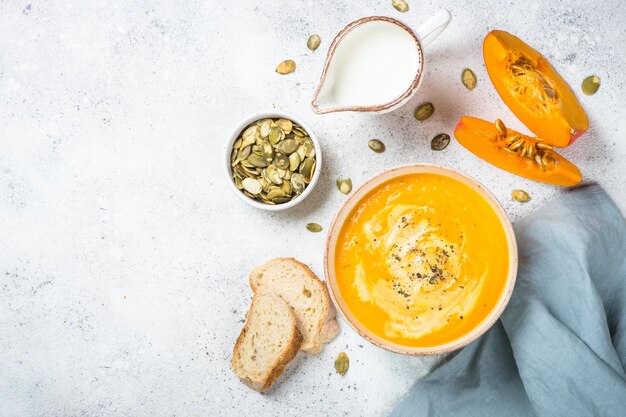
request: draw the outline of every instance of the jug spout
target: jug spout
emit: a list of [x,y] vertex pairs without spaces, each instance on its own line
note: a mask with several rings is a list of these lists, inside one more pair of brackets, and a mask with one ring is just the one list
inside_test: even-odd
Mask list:
[[332,92],[332,87],[333,79],[332,74],[327,73],[323,74],[318,86],[316,89],[311,103],[313,111],[318,114],[324,114],[340,110],[339,107],[334,99]]

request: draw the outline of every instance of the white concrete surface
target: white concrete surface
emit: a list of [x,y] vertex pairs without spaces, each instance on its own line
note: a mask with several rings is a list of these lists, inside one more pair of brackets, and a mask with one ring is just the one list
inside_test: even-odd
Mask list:
[[[256,263],[277,256],[295,256],[321,274],[325,233],[311,234],[303,226],[312,220],[326,227],[344,198],[335,188],[336,177],[351,177],[356,186],[386,167],[413,162],[432,162],[454,167],[480,180],[498,197],[514,220],[552,199],[562,190],[519,178],[488,165],[453,141],[444,152],[431,152],[428,139],[440,132],[451,132],[462,113],[503,121],[522,129],[493,90],[483,66],[481,43],[489,29],[500,28],[513,32],[544,53],[579,95],[591,121],[591,131],[563,153],[579,166],[587,181],[598,181],[625,210],[626,107],[625,10],[622,1],[517,2],[448,0],[409,0],[410,12],[400,15],[386,0],[372,1],[74,1],[0,1],[0,416],[374,416],[384,414],[428,368],[428,360],[398,356],[366,344],[344,322],[339,336],[319,356],[298,358],[298,364],[264,397],[244,387],[229,370],[230,353],[250,299],[246,273]],[[447,7],[454,17],[450,28],[427,50],[427,75],[421,91],[406,107],[385,116],[346,114],[315,116],[308,106],[331,37],[349,21],[368,15],[390,15],[415,27],[439,7]],[[295,112],[310,122],[322,142],[325,167],[319,184],[307,201],[288,212],[271,214],[246,206],[227,188],[222,170],[222,145],[235,122],[249,114],[274,108]],[[593,98],[580,95],[580,81],[589,74],[599,74],[604,84]],[[416,105],[427,99],[436,105],[435,115],[426,123],[416,123],[411,114]],[[478,88],[468,93],[458,81],[463,67],[473,67],[479,79]],[[352,366],[345,377],[336,375],[332,363],[340,351],[348,352]],[[291,57],[299,64],[295,74],[280,76],[273,71],[278,62]],[[526,206],[510,202],[510,191],[522,187],[534,197]],[[388,145],[385,154],[373,154],[365,144],[376,136]],[[321,35],[322,47],[312,54],[305,42],[312,32]]]

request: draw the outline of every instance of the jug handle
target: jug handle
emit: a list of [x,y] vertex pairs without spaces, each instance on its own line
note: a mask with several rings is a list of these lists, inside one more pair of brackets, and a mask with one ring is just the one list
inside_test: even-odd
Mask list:
[[416,34],[423,48],[427,47],[447,27],[451,20],[451,15],[449,11],[445,9],[440,9],[417,29]]

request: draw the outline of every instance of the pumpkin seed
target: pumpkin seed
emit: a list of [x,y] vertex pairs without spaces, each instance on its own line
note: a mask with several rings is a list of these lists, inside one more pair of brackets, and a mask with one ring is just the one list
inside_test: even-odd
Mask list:
[[316,223],[309,223],[305,226],[308,231],[316,233],[321,231],[323,227]]
[[591,95],[595,94],[598,90],[601,84],[601,81],[599,77],[594,75],[595,76],[589,76],[584,79],[582,83],[582,89],[583,93],[587,95]]
[[260,193],[262,189],[262,185],[261,184],[258,180],[250,178],[247,178],[243,179],[242,184],[245,190],[246,191],[254,195]]
[[320,46],[321,40],[321,39],[317,34],[313,34],[308,38],[307,42],[307,46],[309,50],[314,51]]
[[279,128],[283,130],[283,132],[287,134],[291,132],[293,128],[293,123],[291,120],[285,119],[277,119],[276,124]]
[[369,148],[373,151],[377,153],[381,153],[385,151],[385,146],[383,142],[377,139],[373,139],[368,142],[368,144]]
[[313,158],[315,155],[315,148],[313,143],[311,139],[306,139],[303,144],[305,152],[305,156],[308,158]]
[[278,168],[283,169],[287,169],[289,166],[289,158],[285,155],[278,153],[280,154],[276,154],[275,159],[275,163]]
[[274,150],[272,146],[269,141],[266,140],[262,143],[261,148],[262,156],[264,157],[267,162],[271,162],[274,156]]
[[497,130],[500,138],[506,138],[508,134],[508,132],[506,127],[504,124],[500,119],[496,119],[495,124]]
[[466,68],[462,71],[461,78],[463,84],[467,89],[471,91],[472,90],[476,87],[477,83],[477,78],[473,71],[468,68]]
[[408,11],[409,10],[409,6],[405,0],[392,0],[392,6],[398,11],[403,13]]
[[270,132],[272,120],[270,119],[263,119],[257,127],[257,129],[261,137],[264,138],[268,137],[268,136]]
[[293,172],[294,171],[298,168],[301,162],[301,161],[300,157],[298,153],[294,152],[289,157],[289,170]]
[[283,154],[288,155],[292,154],[294,152],[298,149],[299,145],[296,140],[292,139],[287,139],[277,144],[276,149]]
[[246,160],[247,161],[252,165],[255,167],[263,168],[268,166],[268,164],[266,160],[260,155],[256,153],[251,153]]
[[423,121],[431,117],[434,112],[435,109],[432,103],[428,102],[424,103],[417,107],[414,113],[414,117],[419,121]]
[[296,69],[296,62],[290,59],[282,62],[277,66],[276,71],[278,73],[282,75],[285,75],[291,73]]
[[274,188],[267,193],[267,199],[272,200],[279,198],[282,198],[287,197],[287,196],[281,188]]
[[513,200],[518,202],[523,203],[530,201],[531,197],[530,196],[526,191],[521,190],[517,189],[519,190],[514,190],[511,195]]
[[275,126],[276,127],[272,127],[269,131],[269,140],[272,145],[275,145],[280,141],[284,139],[285,135],[284,131],[279,127]]
[[251,123],[234,142],[231,154],[232,177],[235,184],[246,196],[261,202],[272,205],[285,203],[295,198],[304,191],[314,175],[316,164],[314,143],[305,130],[290,120],[281,118],[275,119],[266,118]]
[[448,134],[442,133],[437,135],[432,139],[431,144],[431,149],[436,151],[440,151],[446,148],[450,142],[450,137]]
[[545,165],[542,157],[540,154],[536,154],[534,157],[534,160],[537,165],[541,168],[545,168]]
[[542,143],[537,143],[536,146],[539,149],[552,150],[553,148],[552,146]]
[[315,165],[315,161],[311,158],[306,158],[300,166],[300,173],[303,177],[307,185],[310,181],[313,175]]
[[508,146],[510,150],[515,150],[521,147],[524,143],[524,139],[522,139],[520,138],[514,142],[509,146]]
[[273,183],[277,185],[281,185],[282,183],[282,179],[279,172],[278,167],[277,169],[275,165],[269,165],[267,168],[266,175],[267,179],[268,179]]
[[344,352],[341,352],[337,357],[335,361],[335,368],[336,372],[343,376],[344,375],[346,374],[349,368],[349,359],[348,355]]
[[292,191],[292,189],[290,181],[285,180],[282,184],[282,189],[285,194],[290,195]]
[[306,184],[304,178],[301,174],[297,173],[294,173],[291,177],[290,181],[291,183],[292,189],[295,194],[301,194],[304,190],[306,186]]
[[303,161],[306,157],[306,150],[304,146],[305,145],[300,145],[296,151],[296,152],[299,156],[301,161]]
[[346,195],[350,193],[352,189],[352,183],[351,179],[347,178],[345,179],[338,179],[336,183],[338,189],[342,194]]

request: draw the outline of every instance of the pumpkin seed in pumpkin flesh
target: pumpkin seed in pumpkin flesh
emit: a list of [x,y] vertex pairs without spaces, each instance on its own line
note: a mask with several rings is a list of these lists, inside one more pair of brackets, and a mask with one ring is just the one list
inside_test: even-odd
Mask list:
[[285,75],[291,73],[296,69],[296,65],[295,61],[289,59],[282,62],[277,66],[276,71],[278,73],[282,75]]
[[316,223],[308,223],[306,226],[306,227],[308,231],[316,233],[321,231],[322,229],[321,225],[320,225]]
[[414,113],[414,117],[419,121],[423,121],[431,117],[434,112],[435,109],[432,103],[429,102],[421,104],[419,107],[417,107]]
[[408,11],[409,10],[409,6],[407,2],[404,0],[392,0],[392,6],[398,11],[403,13]]
[[350,193],[352,189],[352,183],[351,179],[347,178],[345,179],[338,179],[336,183],[338,189],[342,194],[346,195]]
[[511,195],[513,200],[518,202],[523,203],[530,201],[531,197],[530,196],[526,191],[521,190],[517,189],[519,190],[514,190]]
[[442,133],[437,135],[432,139],[431,144],[431,149],[436,151],[440,151],[446,148],[450,142],[450,137],[448,134]]
[[595,94],[598,90],[601,84],[601,81],[599,77],[594,75],[595,76],[590,76],[585,78],[582,83],[582,89],[583,93],[587,95],[591,95]]
[[508,133],[507,129],[503,122],[499,119],[496,119],[495,124],[496,128],[498,132],[499,137],[503,139],[507,137]]
[[368,142],[368,144],[369,148],[373,151],[377,153],[381,153],[385,151],[385,146],[383,142],[377,139],[373,139]]
[[309,50],[314,51],[320,46],[321,40],[321,39],[317,34],[313,34],[308,38],[307,42],[307,46]]
[[471,91],[472,90],[476,87],[477,83],[477,78],[473,71],[469,68],[465,68],[462,73],[461,75],[461,79],[463,84],[467,89]]
[[349,358],[345,352],[341,352],[337,357],[335,361],[335,368],[336,372],[343,376],[344,375],[346,374],[349,368]]

